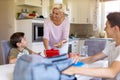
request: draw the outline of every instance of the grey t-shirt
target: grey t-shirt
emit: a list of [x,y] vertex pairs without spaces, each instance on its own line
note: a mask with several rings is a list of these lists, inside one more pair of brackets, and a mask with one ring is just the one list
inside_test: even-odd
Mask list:
[[[114,42],[108,45],[107,46],[103,51],[104,54],[108,56],[108,60],[110,66],[111,65],[113,61],[120,61],[120,45],[118,46],[117,47],[115,42]],[[120,72],[116,77],[117,78],[113,80],[120,80]]]

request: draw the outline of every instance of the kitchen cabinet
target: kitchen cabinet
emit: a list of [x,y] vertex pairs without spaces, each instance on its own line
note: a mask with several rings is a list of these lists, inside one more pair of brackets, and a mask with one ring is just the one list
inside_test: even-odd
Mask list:
[[79,42],[79,46],[83,46],[84,45],[85,39],[80,39]]
[[91,22],[90,19],[91,21],[90,16],[90,0],[71,0],[71,4],[68,6],[71,6],[70,15],[70,19],[71,23],[74,23],[81,24],[79,23],[86,24]]
[[32,5],[35,6],[42,7],[42,0],[32,0]]
[[32,43],[32,50],[38,53],[42,53],[39,55],[45,56],[44,53],[44,49],[45,51],[44,47],[43,42],[36,42]]
[[74,40],[72,46],[72,53],[79,53],[79,40]]
[[19,5],[23,5],[32,6],[41,7],[42,3],[42,0],[16,0],[16,4]]
[[79,42],[79,54],[80,52],[80,48],[84,45],[85,39],[80,39]]
[[44,0],[42,3],[42,14],[46,19],[48,17],[50,13],[50,8],[49,10],[50,4],[49,6],[50,0]]
[[79,40],[77,39],[75,40],[73,40],[69,42],[69,45],[71,45],[71,53],[79,53]]

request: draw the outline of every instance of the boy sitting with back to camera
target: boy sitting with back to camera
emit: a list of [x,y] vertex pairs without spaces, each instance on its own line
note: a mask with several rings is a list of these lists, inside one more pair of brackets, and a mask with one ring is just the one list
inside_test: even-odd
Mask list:
[[31,50],[27,48],[27,41],[25,37],[25,34],[22,32],[17,32],[13,34],[12,34],[10,38],[10,43],[12,46],[13,47],[10,51],[9,58],[8,56],[9,60],[9,63],[16,63],[17,59],[21,56],[25,54],[29,55],[30,54],[37,54]]

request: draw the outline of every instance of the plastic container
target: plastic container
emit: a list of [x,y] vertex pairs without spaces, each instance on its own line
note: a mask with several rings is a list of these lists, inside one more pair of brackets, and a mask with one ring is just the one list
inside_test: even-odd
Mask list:
[[59,56],[59,50],[51,49],[49,50],[45,50],[45,53],[46,57],[51,58],[49,57]]

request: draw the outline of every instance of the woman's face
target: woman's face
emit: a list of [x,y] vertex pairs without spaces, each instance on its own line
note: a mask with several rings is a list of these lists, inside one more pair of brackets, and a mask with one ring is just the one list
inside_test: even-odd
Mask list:
[[53,20],[57,20],[61,19],[61,18],[63,14],[62,10],[61,12],[60,9],[56,8],[54,8],[52,14],[52,16]]

